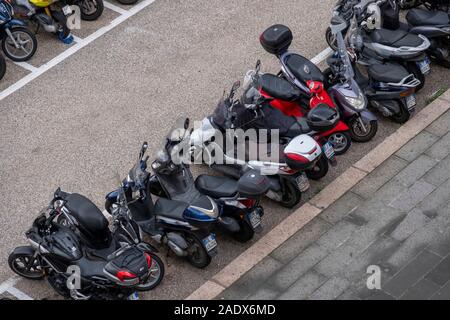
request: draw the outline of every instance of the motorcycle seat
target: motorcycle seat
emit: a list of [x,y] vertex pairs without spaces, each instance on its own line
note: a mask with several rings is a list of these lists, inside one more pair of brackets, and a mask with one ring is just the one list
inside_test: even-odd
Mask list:
[[310,80],[324,82],[324,77],[320,69],[316,65],[306,58],[300,55],[296,54],[289,54],[285,60],[285,63],[289,70],[298,80],[306,84],[307,81]]
[[108,222],[98,207],[90,200],[82,195],[76,193],[72,193],[67,195],[64,200],[66,201],[65,206],[76,219],[81,226],[89,230],[91,234],[95,235],[104,234],[108,229]]
[[184,212],[188,206],[188,204],[184,202],[174,200],[170,200],[163,198],[159,198],[156,202],[154,208],[154,214],[160,216],[166,217],[178,220],[184,220]]
[[413,8],[407,13],[406,18],[409,24],[413,26],[417,26],[434,25],[432,26],[441,25],[446,25],[450,24],[450,19],[448,14],[442,11],[431,11],[417,8]]
[[421,45],[425,41],[417,35],[408,32],[403,30],[396,30],[380,29],[376,29],[371,34],[371,40],[376,43],[397,48],[405,46],[408,47],[416,47]]
[[215,199],[224,198],[230,198],[235,196],[237,192],[237,182],[234,180],[229,178],[206,175],[201,175],[195,180],[195,185],[198,191],[205,195],[209,196]]
[[273,98],[282,100],[287,101],[293,101],[297,100],[302,93],[300,89],[295,86],[288,81],[280,78],[272,74],[263,74],[259,80],[259,84],[262,90],[268,93]]
[[368,69],[368,73],[371,78],[378,81],[382,82],[391,83],[398,83],[410,74],[403,66],[393,63],[386,63],[384,64],[378,63],[370,65]]

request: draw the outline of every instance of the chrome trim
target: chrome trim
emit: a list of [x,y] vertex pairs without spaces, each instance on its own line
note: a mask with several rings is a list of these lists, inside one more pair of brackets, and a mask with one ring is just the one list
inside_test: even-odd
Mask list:
[[402,87],[413,88],[419,86],[421,83],[421,81],[415,78],[413,74],[411,74],[401,80],[400,82],[396,83],[387,83],[388,85],[396,87]]

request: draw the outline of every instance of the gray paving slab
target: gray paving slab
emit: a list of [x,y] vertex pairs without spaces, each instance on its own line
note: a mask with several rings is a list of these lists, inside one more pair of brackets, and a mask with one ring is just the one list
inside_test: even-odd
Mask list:
[[424,227],[430,219],[418,208],[415,208],[408,212],[402,220],[390,234],[391,237],[397,240],[402,241],[409,237],[413,233],[420,228]]
[[331,252],[346,242],[349,238],[353,236],[355,232],[358,228],[358,226],[349,222],[345,220],[342,220],[329,230],[316,241],[316,245],[317,244],[323,248],[324,248],[329,252]]
[[426,151],[425,154],[434,159],[439,160],[443,159],[449,155],[450,153],[450,132],[446,134],[437,142]]
[[396,154],[399,157],[409,162],[413,161],[421,154],[433,145],[439,138],[439,137],[431,133],[426,131],[422,131],[399,150]]
[[428,299],[436,293],[438,292],[441,287],[435,283],[427,279],[422,279],[413,286],[406,291],[400,298],[402,300],[424,300]]
[[448,110],[447,112],[429,126],[425,130],[437,136],[441,137],[447,134],[450,130],[450,113]]
[[429,299],[433,300],[450,300],[450,282],[449,282],[435,294]]
[[337,277],[333,277],[327,281],[315,291],[310,295],[308,299],[313,300],[332,300],[338,297],[349,287],[350,283],[348,279]]
[[404,212],[407,212],[411,210],[436,188],[435,186],[428,183],[423,180],[420,180],[415,182],[405,191],[399,194],[393,201],[389,203],[389,207],[390,206]]
[[431,218],[436,217],[438,213],[438,209],[446,204],[450,201],[450,179],[437,187],[433,192],[428,195],[419,203],[418,208],[420,208],[424,214]]
[[319,217],[329,222],[330,223],[335,224],[346,216],[350,213],[356,210],[363,201],[362,197],[352,192],[348,192],[320,214]]
[[409,187],[422,177],[423,175],[437,164],[437,160],[434,159],[426,155],[420,155],[417,159],[412,162],[406,167],[398,174],[396,175],[395,180],[407,187]]
[[441,161],[433,168],[427,173],[425,174],[424,179],[427,182],[432,184],[436,186],[440,185],[450,178],[450,156],[447,156]]
[[450,255],[445,258],[433,269],[426,275],[426,279],[427,279],[441,286],[445,285],[450,279]]
[[281,295],[276,299],[283,300],[301,300],[305,299],[324,283],[328,280],[326,277],[314,271],[309,271],[299,279],[291,286]]

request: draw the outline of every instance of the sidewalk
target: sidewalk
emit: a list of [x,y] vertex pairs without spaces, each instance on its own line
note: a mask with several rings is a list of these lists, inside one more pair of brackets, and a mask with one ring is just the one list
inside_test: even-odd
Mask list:
[[[219,295],[216,299],[450,299],[450,110],[449,110],[364,178],[350,190],[247,272]],[[381,290],[368,290],[366,283],[368,277],[367,268],[370,264],[381,268]]]

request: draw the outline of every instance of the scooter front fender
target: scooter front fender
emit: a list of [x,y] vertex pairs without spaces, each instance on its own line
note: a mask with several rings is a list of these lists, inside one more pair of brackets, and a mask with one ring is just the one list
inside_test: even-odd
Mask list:
[[343,121],[339,121],[337,125],[337,126],[330,130],[319,134],[320,137],[323,138],[327,137],[335,133],[340,132],[345,132],[350,130],[348,126]]
[[378,120],[374,113],[368,110],[364,110],[358,114],[360,115],[360,116],[363,121],[363,122],[368,123],[366,122],[376,121]]
[[3,28],[11,28],[15,26],[24,26],[24,28],[27,24],[22,20],[18,19],[12,19],[3,26]]
[[114,203],[117,202],[118,197],[120,193],[119,189],[115,190],[107,194],[105,197],[106,200]]

